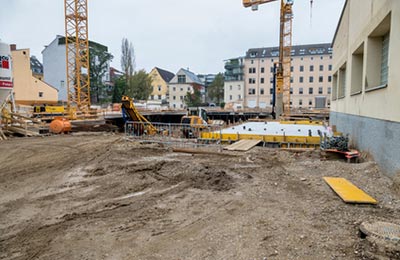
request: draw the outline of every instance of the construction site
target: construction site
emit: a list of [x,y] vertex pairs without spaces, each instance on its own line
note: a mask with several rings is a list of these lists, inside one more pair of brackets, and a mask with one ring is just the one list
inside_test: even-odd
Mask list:
[[[400,83],[396,44],[400,44],[400,3],[394,0],[368,0],[369,5],[357,0],[345,1],[331,47],[333,58],[330,109],[300,109],[293,105],[293,53],[292,46],[293,0],[242,0],[242,6],[256,11],[274,2],[280,3],[279,51],[271,73],[271,106],[267,108],[198,106],[156,111],[144,109],[134,96],[122,93],[120,102],[109,105],[107,109],[93,106],[89,71],[88,0],[64,0],[65,16],[65,38],[61,38],[65,49],[67,102],[31,104],[27,101],[21,102],[21,92],[16,85],[22,78],[20,71],[14,69],[13,62],[18,62],[20,51],[11,45],[0,41],[0,120],[0,259],[241,259],[245,260],[296,259],[400,259],[400,199],[399,130],[400,122],[397,84]],[[29,85],[45,90],[46,84],[29,72]],[[366,21],[362,28],[354,29],[360,21]],[[252,73],[253,67],[244,68]]]

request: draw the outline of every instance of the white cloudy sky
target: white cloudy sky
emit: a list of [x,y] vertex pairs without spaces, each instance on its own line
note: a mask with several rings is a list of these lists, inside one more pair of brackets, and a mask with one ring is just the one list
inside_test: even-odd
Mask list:
[[[120,51],[121,39],[125,37],[132,41],[135,47],[138,69],[143,68],[149,71],[156,66],[175,72],[181,67],[188,68],[197,73],[214,73],[223,71],[223,60],[244,55],[248,48],[274,46],[278,45],[279,27],[279,1],[260,6],[259,11],[253,12],[247,8],[243,8],[240,0],[101,0],[89,0],[89,39],[106,45],[114,56],[112,65],[120,69]],[[16,43],[18,48],[30,48],[32,54],[40,59],[43,46],[50,43],[57,34],[64,35],[64,0],[0,0],[0,9],[3,13],[0,17],[0,39],[8,43]],[[311,12],[309,0],[294,0],[293,44],[302,44],[331,42],[344,4],[345,0],[315,0]]]

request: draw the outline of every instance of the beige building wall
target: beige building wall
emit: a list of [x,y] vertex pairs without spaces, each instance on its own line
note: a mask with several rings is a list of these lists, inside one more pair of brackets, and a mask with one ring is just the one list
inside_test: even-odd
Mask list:
[[399,140],[400,132],[400,16],[400,0],[347,0],[333,41],[333,87],[330,120],[331,125],[336,125],[338,131],[349,134],[351,144],[360,150],[370,154],[388,175],[395,176],[400,174],[400,144]]
[[[332,106],[332,111],[350,114],[400,122],[400,89],[399,85],[400,77],[400,1],[396,0],[353,0],[348,2],[342,16],[334,41],[334,75],[335,81]],[[387,84],[381,84],[380,80],[381,56],[383,36],[389,33],[388,68]]]
[[29,49],[23,49],[19,50],[12,51],[13,67],[14,91],[14,97],[17,104],[31,105],[36,104],[53,104],[57,103],[58,97],[58,93],[57,89],[34,77],[31,70],[30,65],[30,53]]
[[[311,109],[315,107],[316,103],[316,97],[321,97],[325,98],[325,107],[330,107],[331,102],[330,98],[332,79],[331,75],[332,71],[332,55],[329,53],[321,54],[297,56],[292,56],[292,68],[293,66],[291,89],[292,87],[291,102],[291,108],[307,108]],[[273,70],[274,63],[278,63],[278,57],[250,58],[246,56],[244,74],[245,84],[245,106],[250,108],[257,107],[262,108],[271,107],[272,104]],[[300,70],[302,66],[303,71]]]
[[166,100],[167,98],[168,87],[168,83],[164,81],[164,80],[161,76],[156,68],[153,68],[151,72],[150,71],[150,76],[152,79],[152,86],[153,90],[150,97],[151,100]]
[[224,84],[224,102],[227,103],[242,103],[244,99],[244,92],[245,90],[244,81],[225,81]]

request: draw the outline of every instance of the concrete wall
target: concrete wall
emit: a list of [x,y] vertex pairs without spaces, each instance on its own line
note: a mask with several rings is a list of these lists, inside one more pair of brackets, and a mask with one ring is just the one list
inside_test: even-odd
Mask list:
[[396,122],[346,114],[345,113],[331,112],[330,119],[331,124],[337,126],[339,131],[350,135],[351,143],[353,145],[359,149],[372,155],[379,165],[388,175],[393,177],[397,174],[400,174],[400,160],[399,156],[400,146],[400,123]]
[[31,70],[30,63],[30,53],[29,49],[23,49],[19,50],[12,51],[13,67],[14,89],[15,99],[17,104],[31,105],[36,104],[52,104],[57,103],[58,97],[58,93],[57,89],[34,77]]

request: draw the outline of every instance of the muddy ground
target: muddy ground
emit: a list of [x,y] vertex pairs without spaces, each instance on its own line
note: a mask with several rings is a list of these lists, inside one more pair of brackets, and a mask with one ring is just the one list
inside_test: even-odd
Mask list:
[[[359,235],[359,225],[364,221],[383,221],[400,223],[398,187],[382,174],[374,162],[368,161],[358,164],[349,164],[343,161],[321,161],[319,152],[294,153],[258,147],[248,152],[223,152],[219,154],[204,154],[196,155],[171,152],[170,148],[154,144],[142,144],[125,140],[119,135],[98,134],[85,136],[57,136],[41,138],[18,138],[0,142],[0,259],[147,259],[151,260],[216,259],[241,259],[245,260],[282,259],[400,259],[399,246],[377,242]],[[345,177],[380,201],[377,206],[344,204],[323,181],[322,176]]]

